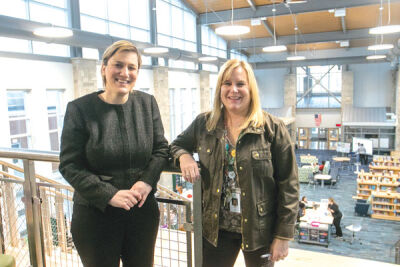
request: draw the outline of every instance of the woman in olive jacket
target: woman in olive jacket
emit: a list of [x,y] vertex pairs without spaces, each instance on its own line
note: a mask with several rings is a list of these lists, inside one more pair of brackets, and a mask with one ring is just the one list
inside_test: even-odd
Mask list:
[[74,243],[85,267],[118,267],[121,259],[124,266],[153,266],[154,248],[159,222],[159,210],[154,194],[163,167],[167,160],[168,150],[158,106],[153,96],[133,90],[141,63],[140,56],[135,46],[127,41],[118,41],[110,46],[103,55],[101,71],[105,90],[89,94],[70,102],[67,107],[61,141],[60,172],[75,190],[71,230]]
[[[233,266],[239,251],[243,249],[246,266],[273,266],[274,262],[285,258],[288,254],[288,243],[293,237],[298,208],[299,188],[294,149],[287,130],[283,122],[277,118],[261,110],[256,80],[251,67],[243,61],[230,60],[221,68],[217,83],[213,110],[208,113],[200,114],[184,132],[179,135],[171,145],[171,153],[179,163],[184,178],[192,183],[201,177],[203,213],[203,266]],[[198,153],[200,162],[201,172],[192,156],[193,153]],[[268,253],[272,254],[266,262],[261,256]]]

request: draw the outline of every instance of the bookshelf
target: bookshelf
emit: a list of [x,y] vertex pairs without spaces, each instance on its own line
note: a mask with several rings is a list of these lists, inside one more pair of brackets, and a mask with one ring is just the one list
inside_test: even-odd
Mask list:
[[400,193],[375,192],[372,192],[372,213],[371,217],[373,218],[380,219],[400,221]]

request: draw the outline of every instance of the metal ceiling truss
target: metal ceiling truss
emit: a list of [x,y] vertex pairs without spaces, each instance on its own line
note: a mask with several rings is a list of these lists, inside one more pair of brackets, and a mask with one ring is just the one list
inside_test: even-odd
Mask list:
[[[308,0],[306,3],[290,5],[290,11],[285,3],[275,4],[276,11],[274,16],[280,16],[305,13],[322,11],[331,9],[342,8],[347,8],[370,5],[380,4],[380,0]],[[263,5],[261,6],[257,6],[255,12],[252,7],[234,9],[235,17],[234,15],[235,20],[249,20],[252,18],[271,17],[273,16],[272,5]],[[200,13],[200,22],[202,25],[222,23],[230,21],[231,17],[231,10],[225,10],[223,11]],[[391,0],[392,3],[396,2],[400,2],[400,0]]]
[[[330,42],[334,42],[340,40],[368,39],[375,39],[374,35],[369,34],[369,28],[365,29],[347,30],[346,32],[340,31],[326,32],[303,34],[298,38],[298,44],[317,43]],[[261,38],[243,39],[239,41],[235,40],[230,41],[230,46],[234,49],[239,48],[243,49],[250,48],[259,48],[274,44],[274,40],[272,36],[267,38]],[[280,36],[278,39],[278,44],[286,45],[295,44],[295,35],[287,35],[285,36]],[[395,37],[400,39],[400,33],[395,34],[390,35]]]

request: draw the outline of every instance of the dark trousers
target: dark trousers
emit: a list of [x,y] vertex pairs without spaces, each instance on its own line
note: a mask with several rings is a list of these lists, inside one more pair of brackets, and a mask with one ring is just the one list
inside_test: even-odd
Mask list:
[[343,236],[342,231],[340,224],[342,216],[338,217],[334,217],[333,222],[334,225],[336,229],[336,234],[338,237],[342,237]]
[[367,165],[368,163],[368,155],[364,154],[360,154],[360,160],[362,165]]
[[[215,247],[205,239],[203,237],[203,267],[230,267],[234,266],[236,260],[242,244],[241,234],[237,233],[233,233],[224,231],[220,231],[219,234],[218,243],[217,247]],[[270,251],[266,247],[254,251],[248,252],[243,252],[246,266],[249,267],[273,267],[274,263],[265,259],[261,259],[260,256]]]
[[84,266],[87,267],[118,267],[121,259],[124,267],[130,267],[139,266],[148,267],[153,266],[154,256],[154,248],[157,235],[160,215],[157,202],[154,197],[149,195],[145,203],[141,208],[135,207],[128,211],[120,208],[116,208],[109,206],[104,213],[95,208],[83,206],[78,204],[74,204],[71,226],[71,230],[74,243]]

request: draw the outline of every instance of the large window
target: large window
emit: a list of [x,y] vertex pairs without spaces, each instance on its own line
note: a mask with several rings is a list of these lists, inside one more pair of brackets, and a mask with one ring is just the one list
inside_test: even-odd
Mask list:
[[[62,103],[63,90],[47,90],[46,95],[47,93],[47,101],[48,123],[49,130],[50,146],[51,151],[60,151],[60,138],[63,125],[64,113],[64,108]],[[57,172],[58,168],[58,163],[52,163],[52,170]]]
[[146,42],[150,42],[149,4],[148,0],[120,0],[116,1],[108,0],[99,0],[95,1],[89,0],[80,0],[81,24],[82,30],[124,38]]
[[[201,28],[202,40],[202,53],[208,55],[215,56],[223,58],[227,58],[227,42],[222,38],[215,33],[212,29],[207,26],[202,26]],[[203,69],[205,70],[214,71],[218,71],[218,70],[217,66],[207,64],[203,64]]]
[[[187,9],[180,1],[168,0],[157,0],[156,4],[157,6],[156,10],[157,24],[157,41],[158,45],[163,46],[176,48],[193,52],[197,52],[196,39],[196,18],[192,11]],[[198,67],[192,62],[169,60],[169,67],[180,68],[195,69]]]
[[[29,20],[52,24],[53,25],[65,27],[70,27],[69,22],[67,8],[67,0],[0,0],[0,15],[4,15]],[[6,51],[28,53],[57,56],[70,57],[69,45],[51,44],[41,42],[2,37],[0,37],[0,51]]]
[[196,117],[199,114],[200,110],[199,93],[198,88],[169,88],[170,108],[170,114],[171,122],[170,120],[171,131],[171,140],[174,140],[178,134],[185,130]]
[[8,90],[7,93],[8,110],[10,130],[11,146],[13,148],[20,148],[27,149],[31,147],[30,121],[27,114],[29,114],[27,108],[26,104],[28,96],[28,92],[24,90]]
[[332,66],[321,66],[299,67],[297,69],[297,108],[341,108],[341,102],[342,74],[339,66],[334,65]]

